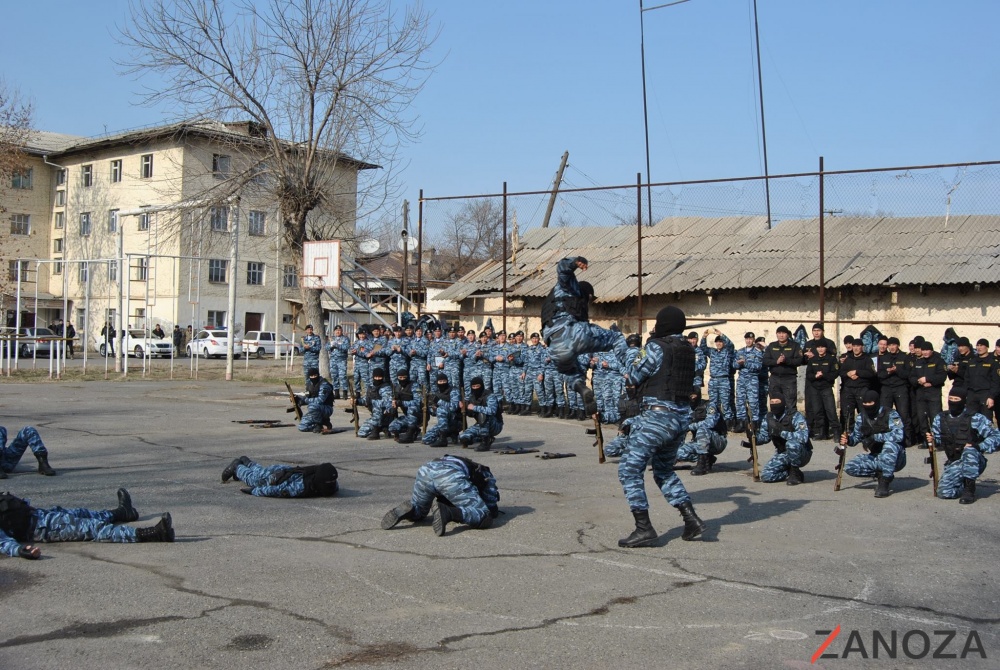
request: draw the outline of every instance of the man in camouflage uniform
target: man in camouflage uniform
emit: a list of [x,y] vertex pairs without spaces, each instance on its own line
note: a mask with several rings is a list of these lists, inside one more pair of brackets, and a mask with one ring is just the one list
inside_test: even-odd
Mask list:
[[332,426],[330,419],[332,415],[334,402],[332,385],[325,379],[321,377],[318,368],[313,367],[307,371],[306,393],[304,397],[296,395],[296,401],[301,405],[309,408],[298,425],[298,430],[304,432],[329,433]]
[[230,463],[223,471],[221,477],[222,483],[226,483],[232,479],[247,485],[239,490],[243,493],[259,497],[299,498],[308,497],[325,497],[335,495],[339,489],[337,469],[331,464],[325,463],[309,466],[295,466],[278,464],[264,467],[245,456],[241,456]]
[[628,368],[626,382],[638,387],[642,400],[640,416],[630,419],[631,430],[628,436],[628,450],[622,455],[619,465],[619,478],[635,522],[635,530],[627,537],[619,540],[619,547],[645,547],[657,539],[657,534],[650,522],[644,480],[646,468],[652,463],[654,480],[669,503],[680,511],[684,523],[683,540],[692,540],[703,532],[706,526],[696,514],[689,495],[674,470],[677,453],[687,431],[691,415],[690,398],[695,362],[695,350],[681,335],[687,321],[682,310],[672,306],[659,310],[652,336],[644,347],[644,353],[638,362]]
[[372,382],[364,397],[358,396],[354,402],[359,405],[367,407],[371,412],[371,417],[359,428],[358,437],[364,437],[370,440],[379,440],[380,432],[386,429],[396,415],[396,411],[393,405],[393,387],[385,380],[385,371],[381,368],[375,368],[372,372]]
[[710,331],[706,330],[702,337],[699,348],[709,362],[710,379],[708,385],[709,404],[721,408],[728,429],[733,427],[732,375],[734,356],[734,346],[727,336],[717,329],[712,329],[715,336],[713,346],[708,346],[707,337]]
[[865,451],[844,464],[844,472],[853,477],[867,478],[876,477],[877,485],[874,497],[879,498],[888,497],[895,472],[900,470],[906,465],[906,456],[903,444],[904,438],[903,422],[899,414],[893,410],[880,408],[878,392],[870,388],[862,397],[862,411],[859,411],[850,435],[841,435],[840,446],[835,450],[838,457],[847,446],[853,446],[860,443]]
[[544,374],[545,360],[548,356],[545,348],[540,342],[539,333],[531,333],[529,345],[525,347],[522,353],[522,358],[524,362],[524,403],[525,411],[520,412],[522,416],[530,413],[533,396],[537,396],[540,414],[544,406]]
[[360,397],[363,391],[367,392],[371,382],[369,354],[371,349],[371,343],[368,337],[368,331],[363,327],[358,329],[356,341],[349,347],[349,354],[354,355],[353,384],[355,397]]
[[428,389],[429,383],[428,362],[428,350],[429,342],[424,335],[423,328],[419,327],[415,329],[411,323],[404,329],[407,336],[413,335],[408,340],[408,354],[410,362],[410,376],[415,386],[421,389]]
[[471,380],[470,395],[463,404],[462,410],[469,416],[475,418],[476,424],[470,426],[459,434],[459,441],[464,449],[476,443],[475,452],[489,451],[495,437],[502,432],[504,426],[502,408],[497,396],[486,391],[482,378],[476,377]]
[[314,334],[312,324],[308,324],[305,329],[305,333],[301,339],[301,343],[303,362],[303,374],[307,383],[308,381],[308,371],[312,368],[319,368],[319,360],[322,347],[322,340],[318,335]]
[[566,399],[564,388],[565,384],[563,376],[558,371],[546,347],[542,342],[543,358],[543,396],[542,402],[546,408],[540,415],[544,418],[552,417],[565,419],[567,411]]
[[419,433],[422,419],[423,410],[422,397],[412,386],[408,370],[400,369],[396,374],[397,382],[393,389],[393,405],[396,410],[403,414],[392,420],[387,429],[388,434],[402,444],[408,444],[413,442]]
[[[758,446],[771,442],[775,444],[776,452],[761,471],[761,481],[770,483],[786,481],[788,485],[798,485],[805,481],[801,468],[805,466],[811,459],[813,448],[809,438],[808,424],[802,414],[798,412],[793,404],[787,402],[779,389],[771,389],[770,394],[770,411],[763,419],[757,434],[757,442]],[[750,443],[744,440],[743,446],[750,449]]]
[[701,390],[705,385],[704,379],[708,364],[708,360],[699,346],[699,339],[696,331],[691,331],[686,337],[687,341],[691,344],[694,349],[696,354],[695,371],[693,382],[693,386],[698,389],[700,394]]
[[623,386],[622,365],[612,352],[600,352],[591,357],[592,381],[599,410],[599,415],[602,422],[607,424],[618,423],[620,419],[619,410],[619,403]]
[[701,476],[709,473],[717,460],[717,456],[724,451],[727,445],[727,432],[721,415],[717,407],[704,401],[696,391],[691,395],[692,415],[689,430],[694,436],[693,441],[684,443],[678,450],[677,460],[683,462],[696,462],[696,466],[691,471],[692,476]]
[[431,513],[434,533],[438,536],[444,535],[448,523],[465,523],[475,528],[488,528],[499,514],[498,506],[500,498],[495,479],[488,467],[462,457],[446,455],[422,466],[418,471],[411,498],[386,513],[380,526],[387,531],[403,520],[418,522]]
[[970,412],[966,406],[967,394],[965,388],[951,388],[948,397],[948,410],[939,413],[934,417],[930,433],[927,437],[943,450],[947,459],[944,465],[938,487],[938,497],[944,499],[959,498],[960,504],[973,504],[976,499],[976,481],[983,473],[987,464],[984,454],[995,453],[1000,447],[1000,433],[982,414]]
[[463,382],[468,383],[474,377],[482,377],[487,390],[492,391],[493,372],[490,357],[490,344],[487,333],[484,329],[480,334],[478,342],[467,344],[468,352],[464,369]]
[[19,498],[9,493],[0,494],[0,555],[36,560],[41,557],[41,549],[34,543],[51,542],[88,541],[118,543],[153,542],[173,542],[175,537],[170,514],[164,514],[156,526],[145,528],[115,525],[137,520],[139,515],[133,506],[128,491],[122,487],[117,491],[118,507],[110,510],[98,511],[82,508],[71,508],[55,507],[46,509],[32,507],[29,500]]
[[338,399],[346,399],[348,395],[347,365],[350,346],[350,340],[343,333],[342,326],[336,325],[333,331],[333,335],[328,341],[327,345],[329,352],[331,382],[334,388],[334,397]]
[[511,345],[507,343],[506,332],[502,330],[497,333],[497,339],[490,348],[489,357],[493,367],[493,386],[492,393],[502,402],[507,401],[509,405],[514,402],[514,393],[512,389],[511,374],[511,366],[515,353]]
[[[735,409],[737,422],[735,428],[736,432],[745,432],[749,420],[755,431],[760,422],[759,403],[759,375],[763,366],[763,353],[755,344],[755,336],[753,332],[747,332],[744,337],[746,346],[735,352],[732,365],[734,370],[738,371],[738,376],[736,384],[736,405]],[[747,417],[747,403],[749,403],[751,416]]]
[[461,427],[460,412],[460,391],[450,385],[446,374],[439,372],[436,376],[435,390],[428,396],[428,413],[436,418],[435,424],[428,429],[422,440],[423,444],[435,447],[446,447],[449,439],[453,437],[457,442],[457,437]]
[[396,374],[401,370],[405,370],[409,373],[409,360],[407,354],[408,342],[403,335],[403,330],[400,325],[396,325],[393,329],[393,335],[387,341],[387,348],[389,352],[389,372],[390,378],[396,378]]
[[38,472],[43,475],[53,476],[57,474],[50,466],[47,459],[48,453],[37,430],[30,426],[22,428],[8,446],[7,441],[7,429],[0,425],[0,479],[6,479],[9,473],[15,469],[25,451],[30,448],[38,463]]

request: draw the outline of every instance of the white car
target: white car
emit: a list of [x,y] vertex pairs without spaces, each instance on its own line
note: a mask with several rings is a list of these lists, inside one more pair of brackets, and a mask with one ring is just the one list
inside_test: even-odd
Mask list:
[[[141,329],[127,329],[124,342],[120,338],[116,338],[116,343],[120,344],[127,355],[133,355],[138,358],[146,356],[157,357],[171,357],[173,353],[173,345],[171,340],[167,338],[157,338],[148,332]],[[95,348],[102,357],[106,355],[106,344],[101,337],[95,341]]]
[[[187,344],[186,349],[189,356],[197,356],[222,358],[227,355],[229,344],[229,333],[225,330],[207,329],[196,332],[192,340]],[[240,358],[243,352],[243,348],[241,342],[233,343],[233,358]]]
[[288,355],[293,349],[296,355],[301,355],[300,347],[294,344],[283,335],[279,336],[274,332],[266,331],[249,331],[242,340],[242,346],[248,357],[255,354],[259,359],[268,356],[274,356],[276,347],[282,356]]

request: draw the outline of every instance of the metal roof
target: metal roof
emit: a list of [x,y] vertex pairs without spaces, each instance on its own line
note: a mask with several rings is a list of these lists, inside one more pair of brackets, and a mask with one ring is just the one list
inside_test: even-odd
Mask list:
[[[667,218],[643,230],[642,249],[643,295],[655,295],[696,291],[789,287],[816,287],[819,283],[819,219],[785,220],[768,231],[764,216]],[[1000,215],[963,215],[931,217],[829,217],[824,220],[825,278],[827,287],[890,285],[1000,283]],[[637,294],[637,230],[631,226],[534,229],[522,235],[514,264],[507,263],[507,289],[510,297],[544,297],[556,282],[556,264],[561,258],[582,255],[589,260],[589,269],[579,277],[592,283],[599,303],[620,301]],[[472,295],[494,293],[502,289],[504,262],[486,261],[437,297],[458,302]]]

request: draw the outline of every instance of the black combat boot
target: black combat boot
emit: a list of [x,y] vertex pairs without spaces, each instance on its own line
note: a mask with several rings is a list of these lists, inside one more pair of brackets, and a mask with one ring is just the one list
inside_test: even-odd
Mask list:
[[539,418],[548,418],[551,414],[551,406],[540,406],[539,411]]
[[380,435],[381,429],[376,427],[366,438],[367,440],[374,441],[380,439]]
[[386,530],[391,529],[402,520],[413,520],[413,507],[411,501],[407,501],[395,507],[387,512],[382,519],[381,524],[381,529]]
[[746,421],[743,419],[736,419],[733,432],[740,433],[746,433]]
[[684,522],[684,529],[682,535],[682,540],[689,541],[700,535],[706,530],[707,526],[697,515],[693,507],[692,503],[688,501],[677,507],[681,515]]
[[397,441],[401,444],[409,444],[414,442],[417,430],[417,427],[408,427],[403,431],[399,433]]
[[691,471],[691,475],[696,476],[707,475],[710,470],[709,459],[709,455],[706,453],[699,453],[696,466]]
[[794,466],[790,466],[786,484],[790,486],[793,486],[801,484],[805,482],[804,476],[800,468]]
[[531,403],[527,404],[524,404],[521,406],[521,410],[519,414],[521,416],[527,416],[531,415]]
[[558,408],[558,418],[563,420],[567,419],[569,410],[568,406],[563,406]]
[[250,459],[244,455],[232,461],[223,471],[221,477],[222,483],[226,483],[231,479],[239,480],[236,476],[236,470],[239,465],[247,466],[251,463]]
[[572,390],[580,394],[584,404],[584,410],[587,416],[595,414],[598,410],[594,393],[592,389],[588,387],[585,380],[581,378],[576,381]]
[[648,510],[631,510],[635,520],[635,529],[629,536],[618,541],[619,547],[628,548],[633,548],[647,546],[656,540],[658,536],[651,524],[649,517]]
[[437,448],[445,448],[448,446],[448,442],[447,437],[443,434],[439,434],[435,440],[429,446]]
[[876,473],[877,486],[874,495],[875,498],[884,498],[890,496],[890,491],[889,487],[893,478],[884,476],[880,469]]
[[451,522],[461,522],[461,512],[457,508],[442,502],[438,501],[433,512],[432,520],[432,524],[434,532],[437,536],[443,536],[446,531],[446,525]]
[[172,519],[170,514],[166,513],[161,518],[159,522],[153,527],[141,528],[136,529],[136,541],[141,543],[146,542],[173,542],[175,538],[175,534],[172,525]]
[[959,500],[960,504],[973,504],[976,500],[976,491],[975,493],[976,483],[975,479],[969,478],[962,478],[963,488],[963,492]]
[[118,524],[137,520],[139,516],[138,512],[133,506],[129,492],[124,488],[117,489],[118,507],[112,510],[108,510],[112,515],[111,523]]
[[487,452],[491,450],[491,446],[495,438],[489,437],[484,437],[481,442],[474,447],[474,451],[479,452]]
[[57,474],[50,466],[47,460],[47,454],[43,453],[44,454],[36,454],[36,458],[38,462],[38,472],[43,475],[48,476],[53,476]]

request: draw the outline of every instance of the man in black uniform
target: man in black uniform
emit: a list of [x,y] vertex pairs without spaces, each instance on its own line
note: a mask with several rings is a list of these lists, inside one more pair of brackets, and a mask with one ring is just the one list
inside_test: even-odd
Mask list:
[[894,409],[899,413],[904,426],[905,440],[904,444],[908,446],[914,443],[915,437],[911,418],[910,395],[908,372],[908,364],[906,356],[900,349],[900,340],[894,336],[887,339],[887,352],[878,356],[878,375],[881,385],[879,405],[887,411]]
[[949,380],[952,380],[954,386],[967,386],[965,377],[968,364],[974,355],[972,349],[971,341],[966,337],[960,337],[957,341],[957,352],[953,362],[947,366],[948,371],[947,373]]
[[813,339],[807,341],[804,347],[803,354],[807,362],[813,358],[817,352],[816,350],[820,343],[825,343],[827,354],[836,357],[837,351],[835,342],[829,338],[825,337],[824,325],[818,322],[813,324],[812,331]]
[[992,423],[994,412],[994,399],[1000,391],[1000,369],[994,356],[989,350],[988,339],[979,339],[976,345],[976,353],[966,362],[963,376],[967,390],[967,405],[970,412],[983,414]]
[[852,340],[852,351],[847,355],[840,368],[841,390],[841,412],[842,418],[841,425],[847,428],[854,426],[854,418],[865,392],[871,389],[872,383],[876,378],[876,374],[873,362],[870,356],[864,352],[862,339],[858,336]]
[[910,382],[915,391],[914,396],[914,411],[921,427],[920,434],[927,433],[927,423],[942,411],[942,389],[947,378],[947,370],[944,361],[940,355],[933,350],[933,344],[924,340],[920,345],[922,357],[915,359],[910,372]]
[[787,327],[783,325],[777,328],[776,333],[777,341],[768,344],[764,352],[764,366],[769,370],[769,391],[779,390],[781,394],[794,408],[797,398],[797,368],[803,364],[803,356],[801,348],[791,337],[791,333]]
[[839,435],[841,428],[838,421],[833,392],[833,386],[839,374],[839,362],[834,354],[828,351],[826,342],[818,341],[813,349],[807,352],[810,356],[806,365],[805,400],[806,415],[810,430],[810,436],[815,439],[829,439],[833,436]]

